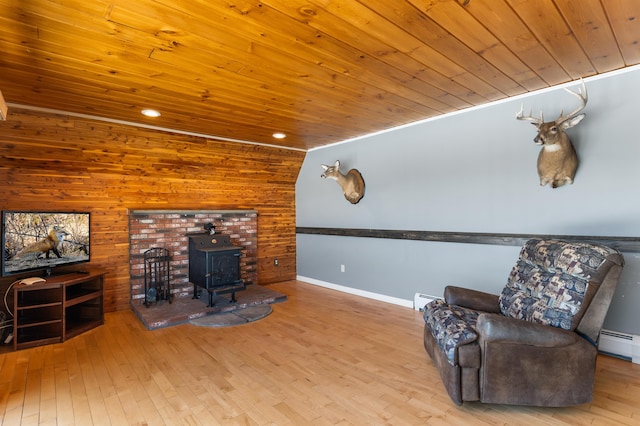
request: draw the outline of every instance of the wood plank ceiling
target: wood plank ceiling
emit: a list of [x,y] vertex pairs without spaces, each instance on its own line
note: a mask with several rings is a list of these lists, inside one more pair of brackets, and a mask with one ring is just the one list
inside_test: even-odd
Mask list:
[[[640,64],[640,1],[632,0],[193,0],[0,0],[0,90],[11,108],[26,106],[83,114],[220,137],[271,144],[304,150],[585,77]],[[139,114],[144,107],[161,110],[161,117],[150,119]],[[274,140],[273,132],[286,132],[287,139]]]

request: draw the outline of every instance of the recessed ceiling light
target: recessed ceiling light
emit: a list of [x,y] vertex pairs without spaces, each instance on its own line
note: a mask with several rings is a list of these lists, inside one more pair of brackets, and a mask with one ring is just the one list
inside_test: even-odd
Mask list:
[[286,138],[286,134],[285,133],[277,132],[279,133],[275,133],[271,136],[277,139],[282,139]]
[[148,117],[157,117],[161,116],[161,113],[159,111],[151,109],[144,109],[140,112],[144,115]]

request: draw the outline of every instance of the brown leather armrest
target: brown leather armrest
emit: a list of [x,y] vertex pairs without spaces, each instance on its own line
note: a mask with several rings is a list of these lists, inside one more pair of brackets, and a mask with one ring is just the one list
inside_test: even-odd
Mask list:
[[479,311],[496,313],[500,313],[499,296],[492,294],[470,289],[453,286],[446,286],[444,294],[445,300],[448,304],[457,305]]
[[543,347],[556,347],[569,345],[574,343],[580,338],[577,333],[550,326],[533,323],[496,314],[483,314],[478,317],[476,328],[481,340],[488,342],[513,343]]

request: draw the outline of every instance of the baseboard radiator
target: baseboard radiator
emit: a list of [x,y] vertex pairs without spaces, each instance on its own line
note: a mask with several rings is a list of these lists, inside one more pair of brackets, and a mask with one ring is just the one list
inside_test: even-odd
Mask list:
[[424,306],[430,302],[436,299],[441,299],[440,297],[432,296],[420,293],[415,293],[414,300],[414,309],[417,310],[422,311],[424,310]]
[[632,361],[633,363],[640,364],[640,336],[628,334],[607,330],[602,330],[600,334],[599,345],[599,351],[606,354]]

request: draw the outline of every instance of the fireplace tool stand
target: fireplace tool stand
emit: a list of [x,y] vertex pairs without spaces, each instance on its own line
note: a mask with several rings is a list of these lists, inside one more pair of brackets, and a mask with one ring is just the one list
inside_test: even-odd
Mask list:
[[167,300],[171,303],[172,296],[170,290],[170,280],[169,267],[170,255],[167,249],[161,248],[153,248],[144,252],[144,290],[145,298],[144,305],[148,308],[151,303],[156,303],[162,300]]

